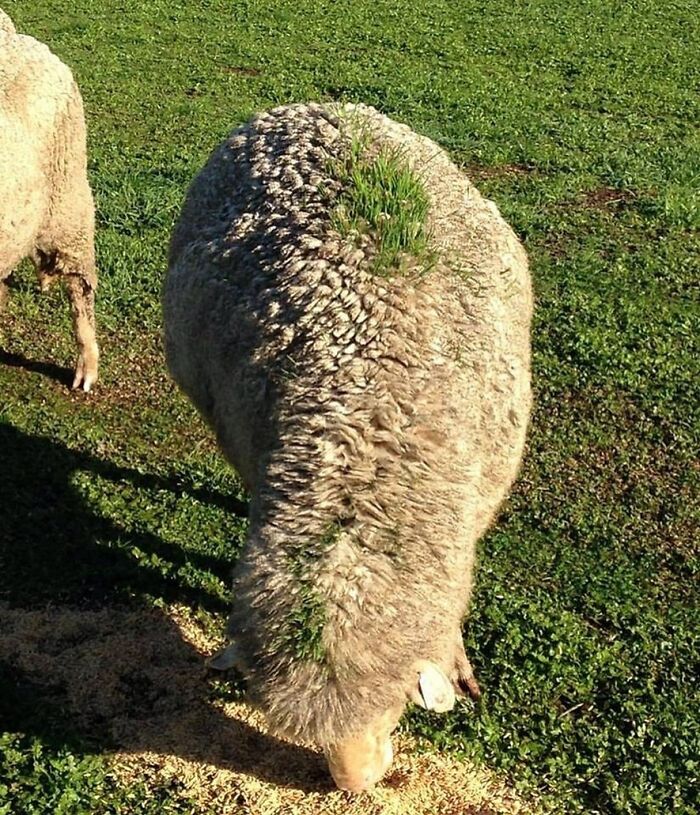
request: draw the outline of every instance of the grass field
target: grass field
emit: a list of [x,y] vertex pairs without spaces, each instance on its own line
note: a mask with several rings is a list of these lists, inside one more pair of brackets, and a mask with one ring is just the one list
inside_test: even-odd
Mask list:
[[[696,2],[520,0],[509,2],[264,0],[122,0],[2,0],[18,29],[45,41],[74,70],[85,100],[90,138],[90,175],[98,209],[99,323],[103,360],[100,382],[90,397],[68,391],[73,354],[67,304],[59,290],[40,298],[29,268],[19,269],[0,331],[0,731],[0,815],[219,812],[186,796],[177,778],[123,781],[109,758],[126,740],[97,713],[84,719],[70,706],[74,686],[100,677],[42,669],[43,660],[96,641],[71,622],[77,612],[133,620],[135,611],[161,615],[164,635],[172,629],[164,609],[184,605],[213,637],[223,627],[229,570],[245,534],[245,496],[191,408],[168,381],[162,357],[158,300],[170,228],[189,181],[218,140],[257,109],[290,101],[341,99],[369,103],[439,142],[499,206],[530,252],[537,301],[533,340],[536,407],[522,476],[497,525],[482,543],[476,590],[466,638],[486,698],[443,719],[412,712],[403,727],[426,742],[496,771],[519,791],[562,813],[692,813],[700,811],[700,624],[698,580],[699,387],[700,137],[698,104],[700,8]],[[128,714],[159,704],[146,668],[157,656],[144,649],[144,665],[121,677],[114,694]],[[30,620],[36,650],[20,657],[17,643],[2,643],[8,620]],[[212,704],[235,697],[239,690],[210,680],[205,689]]]

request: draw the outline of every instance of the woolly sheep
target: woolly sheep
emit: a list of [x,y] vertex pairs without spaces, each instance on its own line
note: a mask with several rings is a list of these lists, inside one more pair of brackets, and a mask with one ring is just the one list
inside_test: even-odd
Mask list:
[[0,8],[0,33],[15,34],[15,27],[10,17]]
[[[475,685],[460,633],[471,589],[476,542],[490,524],[519,467],[530,409],[529,341],[532,301],[526,253],[493,204],[483,198],[436,144],[368,107],[309,104],[275,108],[229,134],[193,181],[171,239],[169,269],[163,296],[167,361],[172,375],[215,431],[223,453],[240,474],[252,497],[247,543],[234,572],[234,605],[228,626],[232,644],[213,660],[214,667],[239,666],[273,731],[321,745],[338,786],[355,792],[372,786],[392,764],[391,734],[408,700],[440,712],[452,708],[457,693]],[[340,235],[334,216],[342,194],[338,171],[358,142],[367,158],[391,154],[422,180],[429,202],[427,227],[433,249],[430,262],[410,261],[379,275],[371,265],[377,250],[371,230]]]
[[0,12],[0,309],[8,295],[6,279],[23,258],[31,257],[43,290],[61,276],[67,286],[79,354],[72,386],[88,391],[97,379],[98,349],[95,336],[94,295],[97,282],[94,253],[94,207],[86,169],[86,138],[82,99],[70,71],[45,45],[30,37],[15,33],[10,17]]

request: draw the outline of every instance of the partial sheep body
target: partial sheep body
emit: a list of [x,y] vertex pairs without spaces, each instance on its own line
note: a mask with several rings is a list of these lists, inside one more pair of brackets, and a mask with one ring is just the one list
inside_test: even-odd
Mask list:
[[[215,431],[221,448],[251,491],[250,531],[234,575],[234,606],[229,625],[237,661],[274,729],[324,746],[338,785],[360,790],[378,779],[391,761],[388,737],[409,698],[435,710],[450,708],[455,696],[442,677],[462,688],[473,678],[462,645],[461,626],[470,595],[476,542],[490,523],[517,473],[530,411],[530,328],[532,301],[526,255],[510,228],[436,144],[367,107],[300,105],[274,109],[229,134],[194,180],[173,233],[164,299],[167,360],[172,374]],[[356,241],[338,235],[330,214],[340,191],[332,169],[345,160],[352,133],[361,131],[370,151],[393,150],[423,181],[429,200],[428,224],[437,255],[431,268],[386,275],[373,274],[371,236]]]
[[13,22],[9,16],[0,8],[0,33],[15,34],[15,27]]
[[82,100],[70,70],[43,44],[30,37],[15,33],[8,16],[2,15],[0,23],[0,308],[8,293],[5,281],[23,258],[31,257],[43,289],[60,276],[65,281],[70,301],[75,334],[79,352],[73,385],[88,391],[97,378],[98,348],[95,337],[94,294],[97,283],[94,250],[94,205],[87,177],[86,158],[86,135]]

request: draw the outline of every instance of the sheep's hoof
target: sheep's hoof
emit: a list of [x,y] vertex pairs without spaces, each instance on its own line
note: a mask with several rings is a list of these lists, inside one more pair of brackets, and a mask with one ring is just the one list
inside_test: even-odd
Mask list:
[[462,685],[471,699],[477,701],[481,696],[481,690],[475,675],[467,678],[463,679]]
[[462,648],[462,652],[458,657],[456,661],[455,669],[452,675],[453,683],[460,694],[468,696],[476,702],[481,696],[481,691],[472,667]]
[[75,373],[72,385],[72,389],[81,389],[87,394],[97,379],[97,363],[96,359],[87,359],[81,354],[76,365]]
[[217,671],[223,672],[232,668],[236,668],[240,669],[240,658],[236,643],[232,642],[227,646],[223,648],[207,659],[206,663],[208,667]]

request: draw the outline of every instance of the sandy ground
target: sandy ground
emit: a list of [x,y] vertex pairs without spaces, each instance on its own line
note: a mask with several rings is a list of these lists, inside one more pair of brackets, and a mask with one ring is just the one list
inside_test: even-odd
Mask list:
[[446,754],[417,752],[409,737],[400,735],[395,738],[396,762],[388,777],[372,792],[354,796],[333,789],[322,755],[308,746],[292,744],[266,734],[263,718],[245,704],[214,702],[210,676],[202,658],[217,647],[184,607],[174,606],[164,610],[112,608],[89,611],[49,608],[38,612],[0,607],[0,659],[42,694],[43,704],[59,706],[79,733],[87,734],[112,756],[115,770],[126,783],[132,780],[156,784],[177,777],[183,794],[192,800],[193,812],[223,815],[320,815],[495,815],[499,813],[534,813],[534,805],[525,803],[494,774]]

